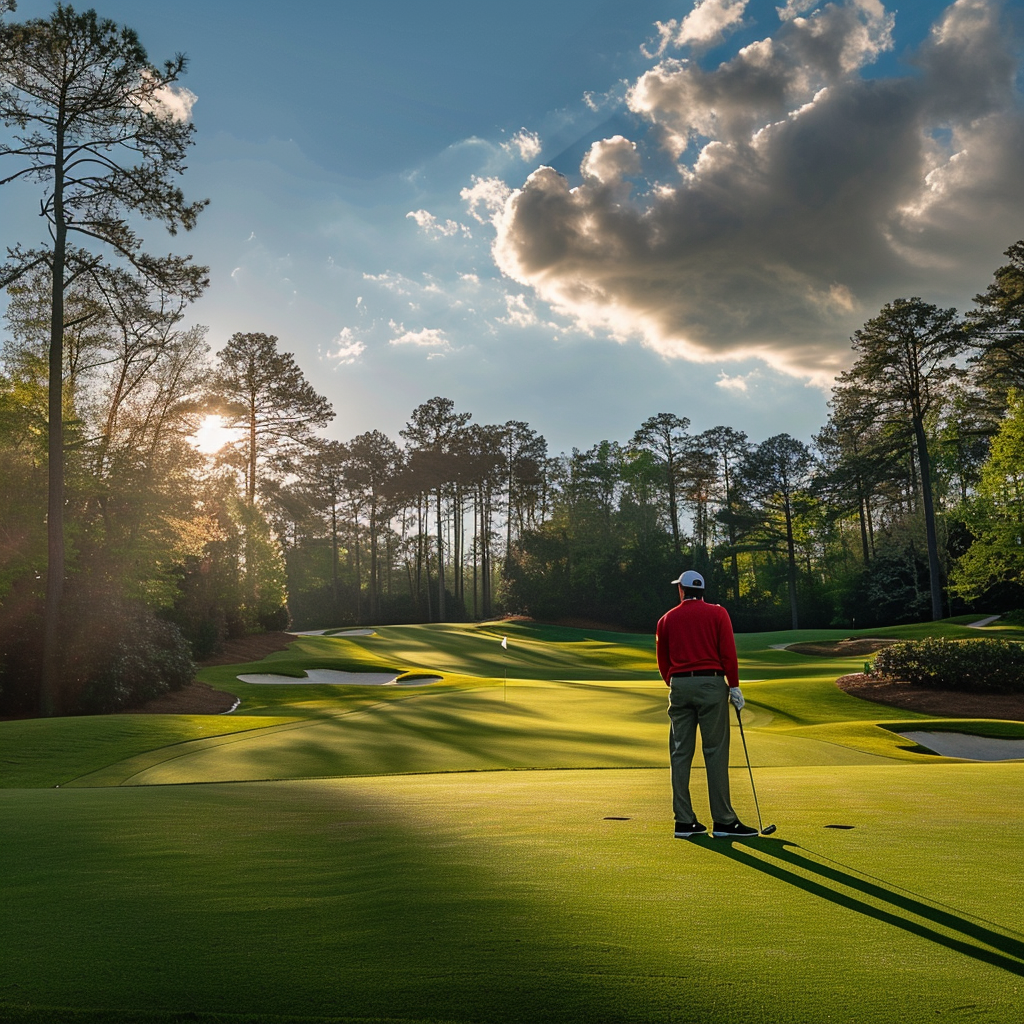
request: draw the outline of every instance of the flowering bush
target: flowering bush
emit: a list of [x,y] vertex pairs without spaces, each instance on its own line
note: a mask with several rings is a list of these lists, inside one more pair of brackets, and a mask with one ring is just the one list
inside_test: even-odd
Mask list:
[[932,638],[916,641],[905,641],[889,645],[877,654],[873,668],[874,672],[923,687],[978,693],[1011,693],[1024,692],[1024,648],[1019,644],[997,639],[957,640]]

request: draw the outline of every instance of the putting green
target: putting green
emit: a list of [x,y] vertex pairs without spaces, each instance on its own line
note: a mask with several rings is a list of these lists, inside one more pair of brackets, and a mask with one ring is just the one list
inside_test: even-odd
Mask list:
[[[745,730],[765,817],[779,832],[744,843],[671,838],[665,687],[656,674],[651,638],[512,624],[483,626],[381,627],[372,636],[306,637],[260,663],[207,669],[202,678],[241,697],[237,713],[217,717],[127,716],[0,723],[0,807],[5,912],[0,917],[0,1022],[261,1021],[269,1019],[462,1022],[863,1021],[973,1019],[1017,1024],[1024,973],[1024,935],[1020,935],[1023,826],[1016,805],[1024,763],[974,764],[927,754],[895,730],[960,729],[1002,736],[1024,736],[1020,723],[942,720],[865,703],[836,689],[835,676],[861,668],[863,658],[825,660],[774,648],[783,643],[844,637],[840,631],[739,636]],[[436,673],[443,682],[417,688],[245,685],[236,675],[267,671],[300,677],[307,668]],[[734,728],[731,764],[735,804],[744,820],[755,820],[742,746]],[[699,758],[692,789],[699,812],[707,806]],[[938,623],[941,635],[979,635],[957,623]]]

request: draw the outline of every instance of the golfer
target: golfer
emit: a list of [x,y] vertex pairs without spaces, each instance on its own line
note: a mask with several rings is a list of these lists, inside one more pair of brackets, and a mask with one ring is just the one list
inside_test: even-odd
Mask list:
[[714,837],[755,837],[759,832],[741,823],[731,805],[729,782],[729,702],[740,710],[745,702],[739,687],[737,654],[730,616],[722,606],[704,603],[705,580],[699,573],[688,569],[672,582],[679,589],[679,603],[659,620],[656,630],[656,645],[659,670],[670,690],[668,713],[671,721],[669,744],[676,838],[684,838],[706,833],[708,828],[697,820],[690,801],[689,777],[699,725],[705,764]]

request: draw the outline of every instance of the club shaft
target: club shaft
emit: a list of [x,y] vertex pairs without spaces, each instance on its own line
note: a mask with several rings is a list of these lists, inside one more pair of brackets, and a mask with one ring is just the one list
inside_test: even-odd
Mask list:
[[763,826],[759,808],[749,755],[745,739],[740,709],[736,708],[736,715],[739,726],[744,753],[750,779],[752,791],[758,822],[759,832],[763,832]]

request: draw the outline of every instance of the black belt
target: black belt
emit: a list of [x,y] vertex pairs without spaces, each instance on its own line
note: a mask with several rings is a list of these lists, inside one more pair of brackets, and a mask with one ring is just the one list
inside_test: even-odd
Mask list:
[[709,676],[726,677],[725,671],[705,670],[681,672],[672,674],[671,678],[692,677]]

